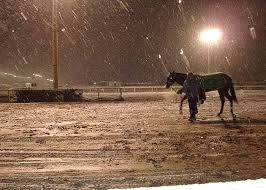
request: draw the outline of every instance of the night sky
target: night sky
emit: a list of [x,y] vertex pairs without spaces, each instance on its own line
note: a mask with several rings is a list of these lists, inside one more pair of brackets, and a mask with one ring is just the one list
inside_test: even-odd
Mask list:
[[[164,84],[166,74],[165,67],[169,71],[187,72],[185,62],[180,53],[181,47],[189,61],[193,72],[207,73],[207,46],[199,41],[199,32],[209,26],[220,28],[223,32],[223,39],[217,44],[212,45],[210,53],[211,71],[220,71],[230,74],[236,82],[261,82],[266,79],[266,2],[262,0],[182,0],[59,0],[59,6],[58,20],[59,24],[59,83],[90,84],[96,81],[112,80],[126,82]],[[26,77],[36,73],[51,79],[53,75],[52,64],[52,0],[0,0],[0,72],[6,72]],[[251,29],[255,31],[256,36],[252,35]]]

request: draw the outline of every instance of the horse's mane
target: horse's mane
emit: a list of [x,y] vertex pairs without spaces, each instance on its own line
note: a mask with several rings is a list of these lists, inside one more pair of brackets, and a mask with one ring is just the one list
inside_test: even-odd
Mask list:
[[186,73],[182,73],[172,72],[171,75],[175,78],[176,82],[180,84],[181,85],[183,85],[183,83],[186,79],[187,78],[187,74]]
[[182,77],[186,78],[187,76],[187,74],[185,73],[173,72],[170,74],[174,74],[172,75]]

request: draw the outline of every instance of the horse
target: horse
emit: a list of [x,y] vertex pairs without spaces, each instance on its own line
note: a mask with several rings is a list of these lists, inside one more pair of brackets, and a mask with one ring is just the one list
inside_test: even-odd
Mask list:
[[[221,102],[221,107],[220,112],[216,115],[220,116],[223,112],[225,100],[225,97],[229,100],[230,104],[230,110],[233,117],[234,119],[236,116],[233,111],[233,102],[237,103],[237,99],[233,83],[232,78],[226,74],[221,72],[216,72],[218,73],[213,73],[202,75],[195,74],[196,79],[198,80],[202,87],[205,92],[208,92],[218,90],[219,95]],[[182,86],[187,77],[187,74],[183,73],[177,73],[173,71],[174,72],[171,72],[167,78],[166,84],[166,88],[168,88],[175,83],[176,83]],[[180,105],[180,111],[182,111],[182,107],[183,101],[188,97],[184,96],[181,100]],[[182,89],[181,89],[177,92],[182,93]]]

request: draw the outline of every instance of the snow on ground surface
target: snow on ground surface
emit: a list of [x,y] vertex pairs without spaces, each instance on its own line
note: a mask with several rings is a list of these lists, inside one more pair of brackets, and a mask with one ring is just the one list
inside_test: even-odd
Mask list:
[[179,190],[225,190],[265,190],[266,188],[266,179],[260,179],[256,180],[247,180],[243,181],[225,182],[216,183],[198,184],[185,185],[173,186],[154,187],[148,188],[133,188],[129,190],[133,190]]
[[220,108],[220,102],[217,93],[208,93],[207,101],[199,107],[198,121],[192,125],[188,120],[188,108],[186,103],[182,115],[178,113],[178,97],[173,92],[157,93],[135,93],[123,94],[125,101],[121,102],[90,102],[68,103],[34,103],[22,104],[6,103],[0,104],[0,189],[98,189],[121,188],[151,187],[181,185],[187,184],[234,181],[265,178],[266,172],[266,91],[242,90],[236,92],[239,102],[235,106],[236,120],[232,120],[229,110],[229,103],[226,102],[223,119],[216,116]]

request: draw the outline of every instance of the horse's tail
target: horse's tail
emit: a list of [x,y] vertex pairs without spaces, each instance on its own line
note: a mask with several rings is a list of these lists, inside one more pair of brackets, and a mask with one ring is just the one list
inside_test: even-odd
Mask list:
[[237,103],[238,102],[237,99],[234,87],[233,82],[230,87],[230,93],[233,99],[233,101]]

